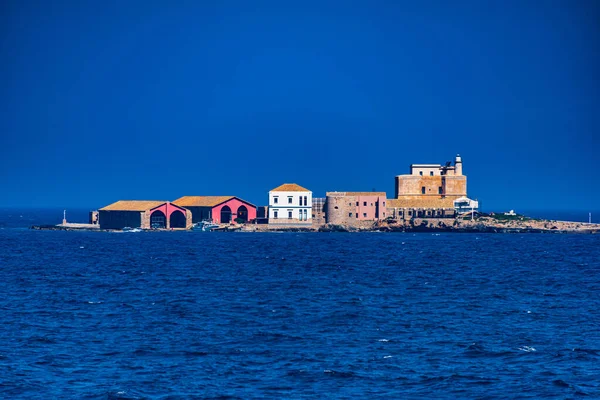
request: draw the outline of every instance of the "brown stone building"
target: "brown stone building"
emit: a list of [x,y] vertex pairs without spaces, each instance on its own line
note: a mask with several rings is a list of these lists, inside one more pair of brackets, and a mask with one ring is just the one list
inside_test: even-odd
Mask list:
[[337,225],[357,226],[369,225],[378,220],[387,218],[387,196],[385,192],[328,192],[326,195],[326,219],[327,223]]
[[396,199],[388,201],[388,216],[399,219],[409,219],[415,217],[455,217],[455,210],[454,201],[466,197],[467,193],[467,179],[462,170],[462,158],[457,155],[453,166],[450,161],[444,165],[436,164],[410,164],[410,174],[396,176],[395,195]]

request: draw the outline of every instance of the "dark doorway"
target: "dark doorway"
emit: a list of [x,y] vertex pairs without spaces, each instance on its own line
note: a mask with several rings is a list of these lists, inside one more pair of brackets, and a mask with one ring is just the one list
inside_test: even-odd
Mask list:
[[248,222],[248,209],[243,205],[239,207],[237,211],[237,218],[235,219],[239,220],[244,223]]
[[186,226],[186,218],[183,212],[182,212],[178,210],[172,213],[170,217],[170,227],[173,228],[185,228]]
[[227,223],[231,222],[231,210],[229,206],[223,206],[220,213],[220,222],[223,223]]
[[166,217],[165,215],[162,211],[158,210],[152,213],[150,219],[150,227],[153,229],[162,229],[166,228]]

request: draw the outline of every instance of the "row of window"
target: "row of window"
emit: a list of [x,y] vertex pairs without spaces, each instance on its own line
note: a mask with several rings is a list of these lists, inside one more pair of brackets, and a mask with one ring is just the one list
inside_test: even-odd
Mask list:
[[[443,215],[443,211],[438,210],[436,211],[425,211],[427,212],[421,211],[416,211],[414,215],[421,216],[425,215],[430,216],[441,216]],[[409,210],[408,212],[407,210],[407,216],[412,216],[413,212]],[[403,216],[404,212],[400,210],[398,213],[399,216]]]
[[[430,171],[430,176],[434,176],[434,172],[432,171]],[[420,171],[420,176],[423,176],[423,171]]]
[[[298,203],[301,207],[302,205],[307,206],[308,204],[308,200],[307,202],[308,196],[298,196]],[[279,204],[279,196],[274,196],[273,199],[273,203],[275,204]],[[293,196],[288,196],[287,199],[288,199],[288,203],[286,204],[293,204]]]
[[[308,211],[309,210],[305,209],[303,210],[299,210],[299,217],[298,219],[302,221],[302,220],[307,221],[308,217]],[[278,220],[278,216],[279,210],[274,210],[273,213],[273,218]],[[287,210],[288,215],[288,219],[292,219],[293,217],[293,210]]]
[[[441,187],[438,187],[438,194],[442,195],[443,193],[443,187],[439,186]],[[424,185],[421,190],[422,194],[426,194],[426,188]]]
[[[349,217],[353,217],[354,214],[357,219],[359,217],[359,213],[354,213],[356,214],[350,213],[349,212]],[[363,217],[365,218],[367,217],[367,213],[363,213]],[[383,212],[383,217],[385,217],[385,212]]]
[[[363,206],[367,206],[368,202],[364,201],[366,202],[363,202]],[[359,206],[359,202],[357,200],[356,205],[357,206]],[[370,203],[370,206],[373,206],[374,204],[375,203]],[[385,200],[383,203],[383,207],[385,207]],[[349,206],[352,206],[352,204],[350,201]]]

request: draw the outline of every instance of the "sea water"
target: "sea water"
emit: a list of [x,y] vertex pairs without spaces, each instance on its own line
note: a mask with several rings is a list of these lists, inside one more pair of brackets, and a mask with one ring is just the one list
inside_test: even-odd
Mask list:
[[39,231],[15,228],[0,228],[0,397],[38,399],[63,398],[89,399],[280,398],[532,398],[568,398],[600,396],[600,235],[569,234],[271,233],[138,232],[134,233]]

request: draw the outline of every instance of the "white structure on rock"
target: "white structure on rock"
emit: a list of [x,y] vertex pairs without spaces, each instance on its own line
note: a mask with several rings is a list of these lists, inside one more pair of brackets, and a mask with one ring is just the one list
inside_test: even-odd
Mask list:
[[477,211],[479,205],[477,200],[473,200],[466,197],[461,197],[455,200],[454,201],[454,207],[457,213],[459,214],[468,212]]

